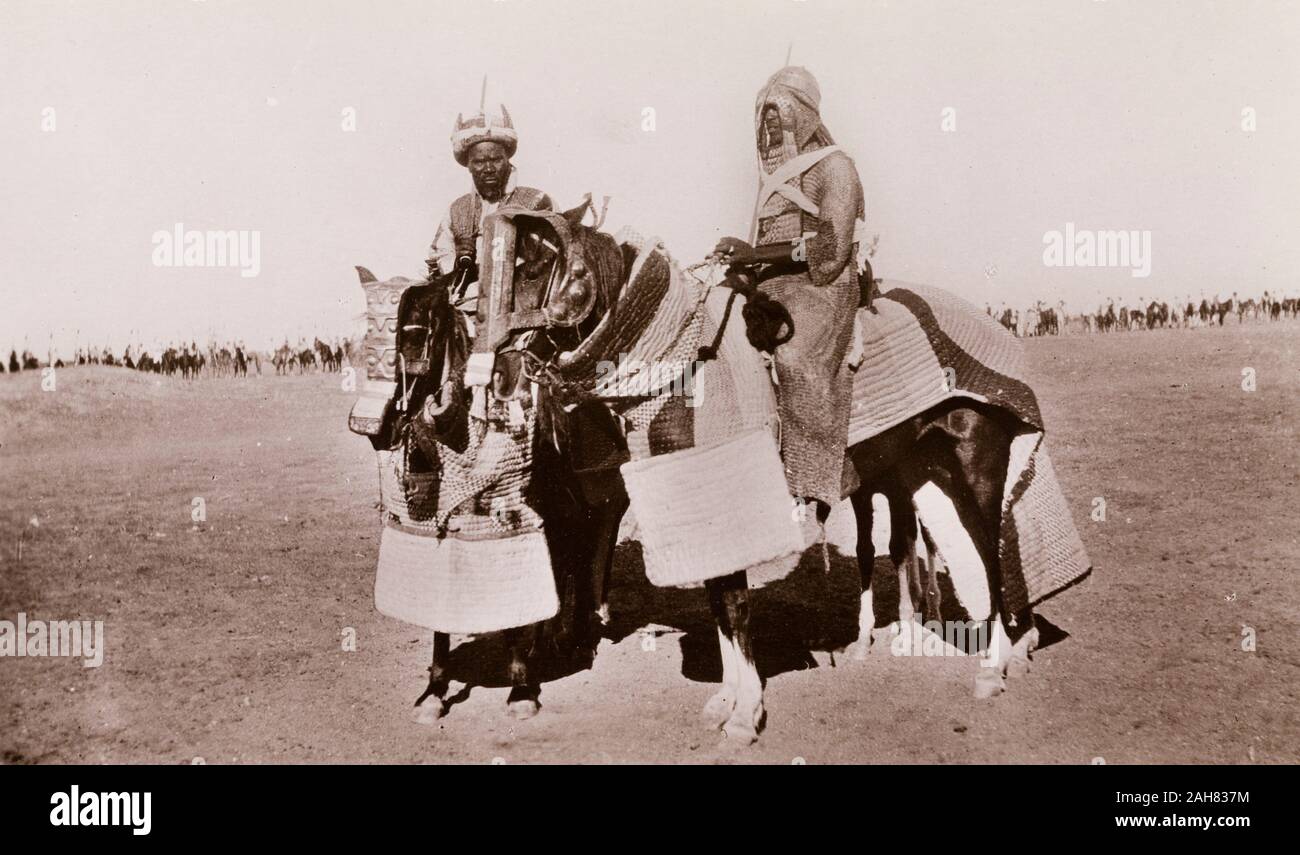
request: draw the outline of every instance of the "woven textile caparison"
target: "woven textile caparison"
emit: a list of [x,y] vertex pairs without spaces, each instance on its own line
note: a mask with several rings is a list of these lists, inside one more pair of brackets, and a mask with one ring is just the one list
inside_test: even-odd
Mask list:
[[559,608],[553,573],[539,514],[526,500],[532,476],[536,415],[530,401],[481,405],[469,422],[464,444],[445,446],[422,420],[406,415],[419,402],[402,400],[404,383],[395,382],[398,305],[404,292],[415,283],[399,276],[381,283],[367,270],[358,269],[367,297],[369,332],[366,339],[369,384],[349,418],[350,428],[370,438],[376,449],[380,492],[381,536],[375,584],[375,605],[381,613],[442,632],[480,633],[527,625],[553,616]]
[[[760,289],[785,306],[794,321],[793,337],[774,351],[781,425],[781,452],[790,488],[795,496],[813,498],[833,506],[841,495],[850,401],[850,377],[844,361],[853,336],[853,319],[860,297],[856,259],[858,230],[852,226],[864,217],[863,191],[852,160],[835,146],[818,113],[820,94],[815,80],[805,69],[790,67],[777,72],[761,90],[756,104],[755,125],[759,137],[763,184],[759,199],[755,246],[790,245],[794,261],[806,259],[806,268],[765,280]],[[779,144],[763,148],[764,112],[773,108],[779,113],[782,135]]]
[[[564,380],[605,401],[628,425],[628,444],[640,449],[630,463],[628,449],[600,445],[607,453],[582,459],[583,469],[621,468],[641,531],[648,575],[656,585],[690,586],[737,569],[746,569],[754,587],[788,574],[803,544],[788,512],[790,496],[777,470],[755,461],[771,461],[771,431],[775,427],[773,389],[759,354],[747,342],[737,309],[719,339],[718,359],[695,365],[696,350],[716,339],[724,293],[714,290],[706,304],[660,245],[625,231],[617,239],[639,250],[617,314],[607,320],[561,365]],[[951,398],[969,398],[1004,409],[1025,426],[1013,442],[1006,482],[1001,543],[1005,602],[1012,613],[1066,588],[1091,570],[1043,442],[1042,420],[1034,393],[1026,383],[1020,342],[974,307],[940,288],[897,286],[860,313],[862,363],[844,382],[852,401],[849,441],[862,442]]]
[[993,405],[1018,419],[1023,429],[1013,440],[1004,491],[1000,549],[1004,608],[1012,615],[1047,598],[1087,576],[1092,568],[1057,480],[1044,440],[1044,425],[1035,395],[1026,380],[1022,343],[976,307],[940,288],[885,281],[872,307],[858,312],[863,358],[853,378],[849,441],[855,445],[952,398],[965,398]]
[[[776,409],[770,378],[760,354],[748,344],[737,306],[719,338],[719,322],[728,295],[718,288],[708,293],[687,278],[659,243],[624,229],[615,239],[638,252],[617,309],[558,367],[565,382],[598,399],[619,416],[626,429],[626,446],[577,441],[572,444],[580,468],[591,470],[619,467],[637,520],[648,579],[658,586],[690,587],[736,571],[747,570],[750,586],[760,586],[789,574],[803,549],[802,536],[794,517],[775,439]],[[718,342],[718,358],[698,362],[699,348]]]
[[423,447],[435,446],[437,459],[432,468],[418,472],[411,469],[409,439],[395,450],[378,452],[383,527],[375,591],[376,607],[381,613],[441,632],[482,633],[531,624],[552,617],[558,610],[558,597],[540,516],[526,501],[532,472],[536,417],[533,408],[499,405],[488,407],[489,419],[470,418],[470,443],[462,453],[436,442],[422,442]]

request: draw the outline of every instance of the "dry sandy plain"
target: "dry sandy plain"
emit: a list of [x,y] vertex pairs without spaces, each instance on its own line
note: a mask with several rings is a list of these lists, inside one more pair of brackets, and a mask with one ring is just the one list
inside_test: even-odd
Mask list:
[[[705,762],[716,759],[716,737],[696,717],[720,676],[715,637],[702,592],[653,589],[644,579],[636,543],[620,546],[612,602],[615,614],[592,670],[548,675],[539,717],[520,723],[505,715],[504,652],[494,637],[465,641],[452,653],[456,677],[473,686],[438,727],[420,727],[407,718],[425,678],[431,634],[376,614],[371,600],[377,536],[375,469],[369,445],[344,427],[354,395],[341,391],[337,375],[180,381],[101,366],[59,371],[55,392],[42,392],[37,374],[0,375],[0,619],[103,619],[107,649],[102,668],[60,658],[0,658],[0,755],[5,763],[493,762]],[[1036,653],[1031,674],[993,701],[972,699],[975,659],[875,656],[857,663],[831,653],[856,634],[856,569],[842,553],[827,576],[814,561],[756,597],[757,657],[767,685],[768,726],[759,743],[729,761],[827,762],[1272,763],[1300,761],[1300,352],[1300,322],[1234,324],[1225,327],[1030,340],[1026,344],[1057,470],[1096,569],[1091,579],[1046,604],[1040,613],[1065,635]],[[1108,503],[1105,523],[1089,518],[1095,496]],[[206,522],[191,522],[193,498],[205,501]],[[347,627],[356,630],[356,652],[341,649]],[[1246,367],[1255,369],[1256,391],[1241,388]],[[1254,631],[1255,650],[1243,650],[1244,628]]]

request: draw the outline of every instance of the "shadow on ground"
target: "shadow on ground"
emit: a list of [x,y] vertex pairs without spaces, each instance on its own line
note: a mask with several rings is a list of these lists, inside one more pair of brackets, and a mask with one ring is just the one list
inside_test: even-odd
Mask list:
[[[818,667],[813,652],[840,650],[858,638],[859,581],[856,558],[843,555],[832,546],[829,573],[818,549],[809,549],[791,575],[751,593],[752,621],[756,663],[765,680],[783,673]],[[718,639],[703,587],[692,589],[654,587],[646,578],[640,544],[629,541],[618,546],[610,591],[611,623],[597,629],[603,637],[617,643],[636,633],[681,634],[682,672],[687,679],[711,684],[721,681]],[[453,648],[450,661],[451,678],[474,686],[504,687],[509,653],[502,635],[493,634],[469,639]],[[879,614],[897,614],[900,593],[897,579],[887,558],[878,558],[873,583]],[[549,655],[538,655],[533,663],[542,682],[560,679],[581,670],[582,665]],[[544,637],[538,652],[549,651]]]

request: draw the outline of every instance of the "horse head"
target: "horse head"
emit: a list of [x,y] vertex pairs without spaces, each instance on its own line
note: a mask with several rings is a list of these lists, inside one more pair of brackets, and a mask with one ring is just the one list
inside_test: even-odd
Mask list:
[[[515,228],[512,306],[515,311],[511,334],[497,353],[492,390],[498,398],[507,399],[525,394],[526,364],[543,363],[579,346],[603,320],[615,313],[619,295],[629,276],[635,253],[630,247],[620,246],[612,236],[582,222],[590,206],[589,199],[577,207],[558,214],[545,211],[505,211]],[[494,310],[486,305],[488,288],[481,288],[480,321]]]
[[450,293],[454,275],[433,275],[423,284],[405,290],[399,305],[396,344],[399,362],[403,368],[410,392],[407,407],[417,439],[426,445],[432,439],[461,451],[468,441],[463,380],[470,344],[465,318],[451,302]]
[[614,313],[620,291],[626,283],[631,267],[631,249],[621,247],[610,235],[582,222],[591,202],[587,202],[560,215],[569,228],[568,254],[555,288],[541,308],[549,329],[573,330],[579,342],[584,338],[608,315]]
[[450,303],[447,277],[433,276],[422,282],[399,276],[381,281],[363,267],[356,268],[366,296],[368,322],[363,348],[368,380],[393,388],[397,404],[377,441],[381,447],[392,447],[407,425],[415,429],[416,437],[433,437],[458,446],[463,440],[463,424],[457,430],[454,415],[464,396],[461,382],[470,344],[464,319]]

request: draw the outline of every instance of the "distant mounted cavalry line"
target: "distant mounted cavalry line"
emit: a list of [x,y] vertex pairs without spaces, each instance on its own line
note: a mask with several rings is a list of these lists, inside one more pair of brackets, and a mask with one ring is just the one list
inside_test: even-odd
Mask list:
[[68,362],[51,352],[43,361],[25,347],[20,357],[17,350],[12,350],[8,361],[0,360],[0,373],[91,365],[116,366],[186,379],[205,377],[246,377],[268,373],[273,369],[275,374],[339,373],[360,363],[357,344],[349,337],[336,337],[328,341],[317,337],[311,341],[299,339],[296,345],[290,345],[287,337],[278,348],[262,350],[248,347],[241,341],[209,342],[203,346],[195,342],[172,342],[165,346],[127,345],[117,356],[111,348],[94,346],[78,347]]
[[1025,337],[1074,333],[1094,333],[1181,328],[1188,329],[1210,326],[1222,326],[1235,316],[1237,323],[1293,320],[1300,315],[1300,297],[1292,296],[1283,297],[1265,292],[1255,297],[1240,298],[1236,292],[1225,298],[1187,295],[1180,299],[1155,301],[1110,299],[1098,305],[1094,311],[1067,310],[1065,300],[1039,300],[1021,310],[1002,303],[996,308],[986,303],[986,312],[1015,335]]

